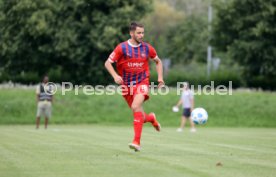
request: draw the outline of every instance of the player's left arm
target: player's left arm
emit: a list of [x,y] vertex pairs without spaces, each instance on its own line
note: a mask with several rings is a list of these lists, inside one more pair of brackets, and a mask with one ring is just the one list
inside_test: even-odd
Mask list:
[[50,102],[52,103],[50,104],[53,104],[54,96],[54,94],[52,94]]
[[193,92],[190,98],[191,106],[191,112],[194,108],[194,97]]
[[156,64],[156,69],[158,76],[158,87],[160,87],[164,85],[165,85],[165,83],[163,79],[163,66],[162,61],[157,55],[156,57],[152,59]]
[[156,64],[156,68],[158,76],[158,88],[163,86],[164,84],[165,86],[165,83],[163,79],[163,65],[161,60],[158,56],[156,51],[150,44],[149,46],[149,56]]
[[194,99],[192,97],[191,102],[191,112],[194,108]]

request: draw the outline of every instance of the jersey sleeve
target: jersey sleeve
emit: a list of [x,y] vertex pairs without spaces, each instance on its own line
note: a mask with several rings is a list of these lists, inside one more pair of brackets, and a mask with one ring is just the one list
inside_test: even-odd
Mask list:
[[156,50],[154,48],[154,46],[153,48],[150,44],[149,47],[149,57],[152,59],[154,59],[158,57],[157,54]]
[[123,56],[122,49],[120,45],[118,45],[109,56],[108,60],[112,63],[116,62]]

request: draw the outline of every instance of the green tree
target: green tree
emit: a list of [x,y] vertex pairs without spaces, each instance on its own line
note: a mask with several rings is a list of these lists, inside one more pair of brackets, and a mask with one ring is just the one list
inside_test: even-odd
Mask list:
[[155,0],[153,4],[154,4],[154,10],[150,13],[143,19],[143,23],[144,23],[146,28],[145,31],[146,35],[145,36],[145,40],[149,42],[154,46],[158,53],[158,54],[161,58],[166,57],[168,57],[168,52],[167,48],[169,47],[168,44],[168,40],[167,35],[166,35],[171,28],[175,27],[178,23],[184,19],[184,13],[177,11],[171,6],[167,3],[159,0]]
[[169,43],[168,52],[173,61],[177,63],[188,63],[192,61],[193,60],[200,62],[205,62],[206,60],[206,51],[208,44],[208,26],[207,19],[205,19],[199,16],[189,16],[181,23],[173,28],[172,27],[169,33],[168,32],[168,37],[170,41]]
[[[186,56],[190,56],[190,50],[194,50],[196,59],[201,60],[203,59],[202,55],[204,55],[204,61],[206,57],[205,54],[206,49],[198,51],[194,47],[198,48],[199,45],[206,45],[207,40],[205,39],[207,34],[205,31],[203,35],[202,32],[207,30],[207,19],[206,15],[208,11],[208,5],[211,0],[154,0],[154,11],[146,16],[143,20],[146,26],[146,39],[151,43],[152,43],[157,50],[160,57],[172,58],[176,62],[183,61],[183,56],[186,63],[187,59]],[[191,42],[193,42],[192,46],[189,47],[187,39]],[[186,53],[188,47],[189,49],[189,54],[185,55],[185,51]],[[193,33],[194,29],[196,32],[200,31],[200,34]],[[178,45],[177,50],[175,47],[175,41]],[[174,50],[177,54],[173,53]],[[193,59],[192,57],[187,60]],[[193,38],[190,37],[192,34]]]
[[100,83],[107,83],[106,72],[103,68],[103,63],[117,43],[128,38],[128,24],[134,20],[140,20],[151,8],[151,1],[145,0],[136,1],[116,0],[35,0],[0,0],[0,56],[1,72],[8,75],[9,79],[14,80],[18,78],[25,78],[28,74],[32,76],[27,82],[37,78],[45,73],[53,74],[55,81],[59,81],[68,80],[79,83],[83,83],[88,82],[93,84]]
[[216,7],[217,9],[217,18],[214,24],[213,37],[213,43],[218,50],[227,52],[232,59],[237,61],[245,68],[244,73],[249,86],[261,86],[265,88],[276,88],[276,38],[276,25],[275,21],[276,17],[276,0],[265,0],[267,1],[257,0],[253,1],[249,0],[231,0],[233,1],[223,3]]

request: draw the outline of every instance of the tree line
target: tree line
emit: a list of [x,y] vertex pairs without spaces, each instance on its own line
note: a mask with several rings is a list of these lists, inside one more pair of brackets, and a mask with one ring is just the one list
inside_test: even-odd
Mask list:
[[[46,72],[54,82],[69,81],[77,83],[102,84],[107,84],[113,81],[103,67],[104,62],[116,44],[129,38],[128,25],[131,21],[143,21],[146,25],[146,39],[154,45],[161,57],[170,57],[175,65],[185,65],[193,62],[206,63],[206,48],[208,44],[214,45],[214,54],[222,57],[226,69],[238,64],[245,86],[272,89],[276,89],[276,26],[275,22],[276,16],[276,0],[254,0],[234,0],[226,1],[220,0],[204,1],[198,0],[194,1],[188,0],[156,0],[152,1],[144,0],[137,1],[115,0],[71,0],[67,1],[61,0],[0,0],[0,81],[6,81],[11,80],[16,82],[37,83]],[[215,10],[212,31],[208,31],[207,11],[203,13],[201,9],[208,7],[208,3],[212,4]],[[181,13],[181,7],[187,13]]]
[[147,0],[132,1],[118,0],[71,0],[67,1],[63,0],[0,0],[0,59],[1,73],[2,80],[10,80],[28,83],[33,82],[37,82],[46,72],[54,82],[69,81],[77,83],[88,83],[93,84],[104,83],[108,83],[110,80],[103,68],[103,64],[114,47],[120,42],[128,38],[128,25],[131,21],[141,19],[143,15],[149,11],[151,7],[151,2]]

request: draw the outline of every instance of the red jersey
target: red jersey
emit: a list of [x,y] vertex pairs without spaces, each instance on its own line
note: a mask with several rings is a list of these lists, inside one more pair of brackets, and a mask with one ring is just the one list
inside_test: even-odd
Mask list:
[[149,70],[149,58],[153,59],[157,57],[157,55],[156,51],[151,45],[144,42],[141,43],[137,46],[133,46],[129,41],[125,41],[125,42],[120,43],[110,55],[108,60],[113,63],[114,62],[118,63],[117,64],[117,71],[119,75],[123,78],[124,84],[125,85],[134,85],[138,84],[142,82],[149,82],[150,71]]

